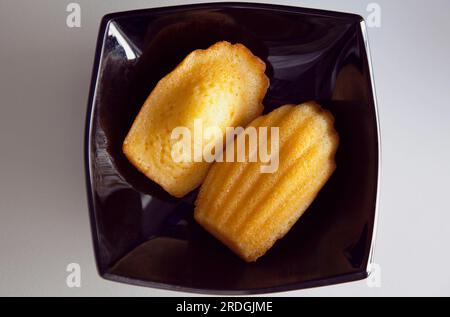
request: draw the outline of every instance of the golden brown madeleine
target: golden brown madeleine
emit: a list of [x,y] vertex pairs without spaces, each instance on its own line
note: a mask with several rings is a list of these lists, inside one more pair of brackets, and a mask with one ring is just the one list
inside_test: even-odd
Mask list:
[[233,45],[227,42],[219,42],[205,50],[196,50],[191,53],[170,73],[160,80],[143,105],[124,141],[123,151],[131,163],[149,178],[159,184],[173,196],[181,197],[201,185],[211,164],[193,157],[189,160],[174,160],[172,149],[177,140],[173,139],[172,130],[177,127],[186,127],[192,133],[192,147],[194,147],[194,121],[201,120],[202,128],[219,127],[222,134],[200,140],[199,148],[223,138],[226,127],[244,126],[261,114],[263,109],[262,102],[269,84],[268,79],[265,75],[265,64],[241,44]]
[[[279,127],[279,167],[274,173],[261,173],[262,161],[248,163],[248,150],[246,156],[246,162],[215,162],[211,168],[197,198],[194,216],[197,222],[241,257],[248,262],[254,261],[264,254],[276,241],[284,236],[309,206],[336,168],[334,157],[339,143],[338,135],[333,126],[334,120],[333,116],[313,101],[298,106],[286,105],[275,110],[267,115],[258,118],[249,125],[257,128],[258,134],[261,133],[258,127]],[[267,141],[270,145],[270,133]]]

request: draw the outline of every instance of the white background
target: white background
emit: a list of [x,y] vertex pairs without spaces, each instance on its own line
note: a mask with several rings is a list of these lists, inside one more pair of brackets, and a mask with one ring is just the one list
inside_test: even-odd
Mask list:
[[[85,113],[96,40],[100,20],[103,15],[110,12],[175,4],[189,3],[185,1],[98,1],[79,0],[82,12],[81,28],[66,28],[66,6],[71,1],[32,1],[0,0],[0,236],[0,295],[145,295],[185,295],[181,293],[124,285],[103,280],[97,274],[94,263],[85,190],[83,158],[83,140]],[[278,294],[291,296],[330,295],[378,296],[383,295],[450,295],[450,233],[448,227],[450,220],[449,195],[450,163],[450,39],[450,2],[417,0],[387,1],[378,0],[382,10],[382,27],[368,29],[369,33],[378,98],[382,137],[382,173],[380,199],[380,215],[375,260],[381,267],[381,288],[370,288],[362,281],[340,285]],[[280,1],[276,3],[358,13],[367,17],[366,7],[371,1]],[[66,286],[66,265],[71,262],[80,263],[82,270],[82,288],[70,289]]]

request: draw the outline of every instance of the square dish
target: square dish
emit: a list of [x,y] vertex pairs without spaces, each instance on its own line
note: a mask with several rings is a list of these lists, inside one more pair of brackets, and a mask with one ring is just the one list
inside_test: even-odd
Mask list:
[[[358,15],[275,5],[240,3],[214,3],[150,9],[110,14],[102,19],[98,38],[86,120],[85,157],[88,199],[97,267],[100,275],[106,279],[146,286],[206,293],[245,294],[283,291],[350,281],[367,277],[373,246],[376,216],[379,169],[379,137],[377,113],[367,40],[363,19]],[[265,114],[284,104],[316,100],[334,114],[336,127],[341,139],[336,158],[337,170],[305,214],[284,238],[277,242],[269,252],[255,263],[245,263],[195,223],[192,214],[197,190],[180,199],[172,197],[133,167],[122,153],[122,143],[143,102],[159,80],[168,73],[192,50],[208,47],[221,40],[244,44],[266,63],[270,86],[264,102]]]

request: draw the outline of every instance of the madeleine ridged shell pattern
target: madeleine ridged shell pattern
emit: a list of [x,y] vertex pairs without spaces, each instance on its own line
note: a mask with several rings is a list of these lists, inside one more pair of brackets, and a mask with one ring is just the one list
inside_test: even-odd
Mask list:
[[[255,261],[274,245],[276,241],[284,236],[310,205],[336,168],[334,157],[339,143],[339,137],[333,126],[334,120],[333,116],[313,101],[296,106],[285,105],[264,116],[255,119],[248,127],[255,127],[259,134],[259,127],[279,127],[279,167],[274,173],[261,173],[261,162],[248,162],[248,142],[246,142],[246,162],[217,162],[213,164],[201,188],[196,204],[194,216],[197,222],[247,262]],[[270,150],[270,129],[268,129],[268,146]]]

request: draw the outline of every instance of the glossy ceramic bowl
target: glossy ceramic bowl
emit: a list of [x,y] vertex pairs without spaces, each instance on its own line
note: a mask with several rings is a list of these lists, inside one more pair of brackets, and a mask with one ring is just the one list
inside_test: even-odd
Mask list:
[[[146,286],[207,293],[247,294],[289,290],[356,280],[367,277],[372,252],[376,213],[379,166],[379,139],[377,115],[366,34],[362,18],[358,15],[292,7],[256,4],[230,3],[214,3],[162,8],[116,13],[105,16],[101,22],[94,65],[87,115],[85,152],[88,196],[97,265],[100,275],[107,279]],[[335,125],[341,139],[337,157],[337,170],[305,214],[285,237],[276,243],[269,252],[255,263],[245,263],[194,222],[192,215],[196,191],[181,199],[175,199],[135,169],[127,160],[121,150],[123,140],[142,104],[157,82],[168,73],[192,50],[207,47],[220,40],[243,43],[267,64],[267,73],[271,84],[264,102],[266,113],[283,104],[317,100],[335,116]]]

